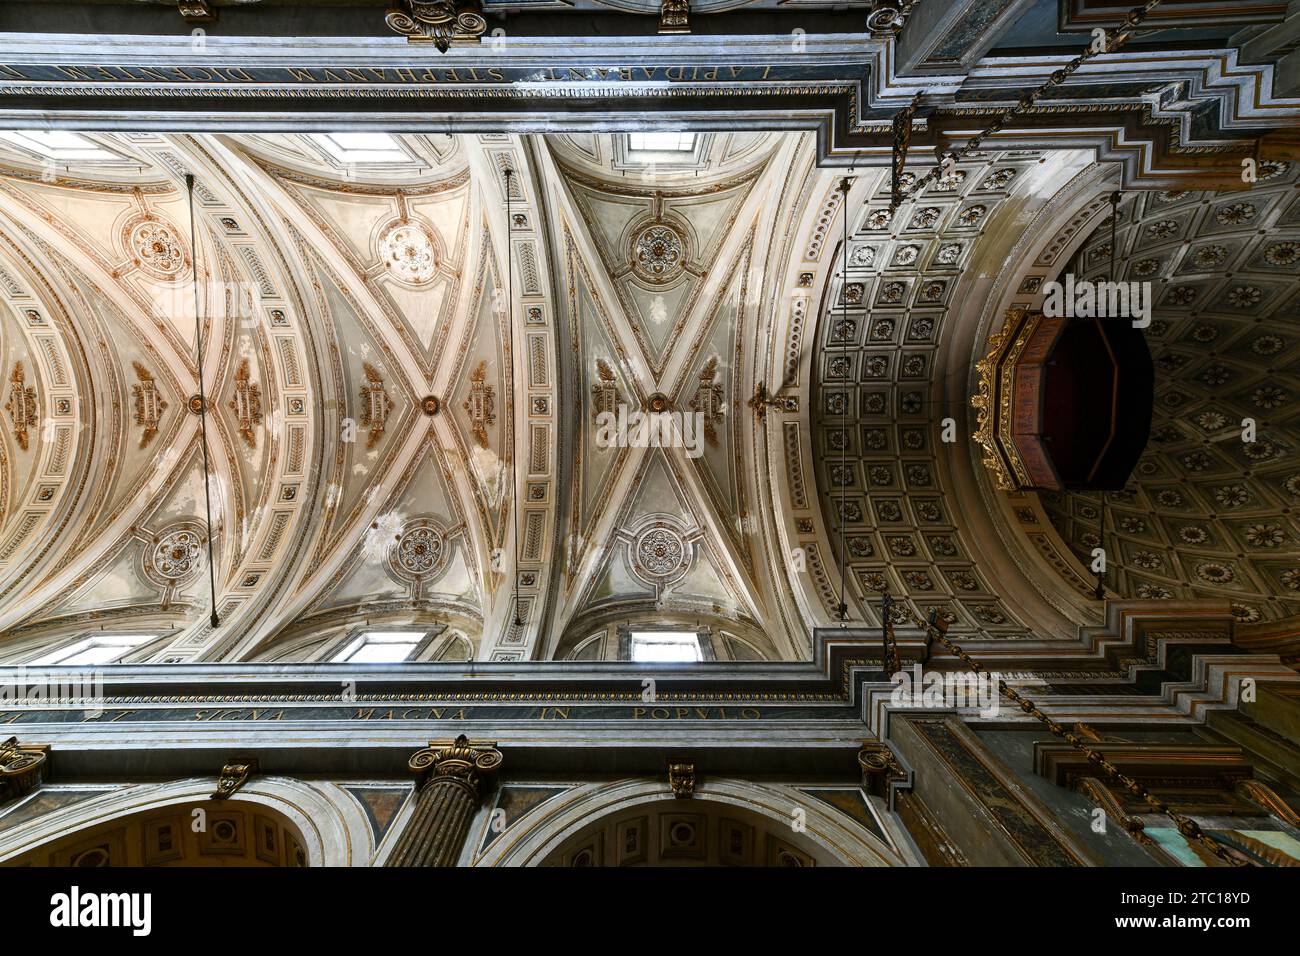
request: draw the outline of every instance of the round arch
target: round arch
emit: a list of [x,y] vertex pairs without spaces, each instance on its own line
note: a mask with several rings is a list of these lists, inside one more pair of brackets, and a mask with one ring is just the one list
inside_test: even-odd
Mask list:
[[[700,782],[690,800],[677,799],[662,781],[641,778],[581,786],[530,811],[502,835],[477,862],[476,866],[652,865],[901,866],[906,864],[898,852],[857,823],[795,788],[752,783],[730,778],[713,778]],[[797,819],[801,827],[798,833],[792,825]]]
[[[0,866],[25,865],[97,866],[116,865],[333,866],[366,866],[375,852],[374,838],[360,805],[336,785],[265,776],[246,783],[236,795],[222,802],[209,799],[215,785],[213,778],[193,778],[161,784],[132,785],[45,813],[0,834]],[[193,810],[204,810],[203,830],[195,832]]]

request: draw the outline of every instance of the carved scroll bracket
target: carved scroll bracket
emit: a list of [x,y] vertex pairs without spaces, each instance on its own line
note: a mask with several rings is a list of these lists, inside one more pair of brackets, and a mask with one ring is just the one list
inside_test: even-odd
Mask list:
[[0,804],[23,797],[33,792],[39,787],[48,760],[49,744],[22,744],[13,736],[0,743]]
[[219,775],[217,789],[209,798],[215,800],[225,800],[238,791],[247,781],[251,775],[260,771],[259,761],[255,758],[236,758],[223,766]]
[[675,797],[682,799],[688,799],[693,797],[696,785],[696,768],[693,762],[679,758],[672,758],[668,764],[668,781]]
[[889,801],[891,789],[896,785],[908,785],[909,773],[900,763],[889,746],[881,741],[864,741],[857,757],[862,774],[862,787],[870,794]]

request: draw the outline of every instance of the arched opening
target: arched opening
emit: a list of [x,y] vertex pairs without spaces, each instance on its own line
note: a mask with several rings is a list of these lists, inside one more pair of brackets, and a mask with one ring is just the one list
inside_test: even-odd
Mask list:
[[5,866],[69,867],[84,868],[136,866],[235,867],[308,866],[307,844],[297,826],[275,809],[260,803],[231,800],[222,802],[192,801],[157,807],[121,817],[60,837],[1,864]]
[[764,815],[742,807],[705,800],[662,800],[636,805],[606,816],[584,829],[547,855],[539,865],[575,867],[608,866],[706,867],[715,866],[761,866],[801,867],[845,865],[817,842]]
[[547,801],[515,822],[476,859],[475,866],[903,866],[907,855],[890,835],[890,827],[868,809],[863,817],[851,816],[797,787],[720,777],[701,780],[690,799],[676,798],[663,781],[637,778],[575,787],[561,799]]

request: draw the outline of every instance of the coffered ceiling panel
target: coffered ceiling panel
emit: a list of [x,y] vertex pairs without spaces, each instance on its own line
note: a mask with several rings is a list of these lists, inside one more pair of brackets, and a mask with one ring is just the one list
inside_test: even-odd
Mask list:
[[[1300,168],[1291,162],[1261,162],[1258,181],[1248,191],[1226,195],[1191,191],[1140,193],[1121,205],[1114,266],[1117,279],[1153,284],[1156,306],[1149,335],[1157,371],[1155,417],[1150,440],[1127,490],[1105,496],[1103,517],[1097,494],[1043,495],[1050,519],[1081,560],[1091,561],[1091,550],[1103,542],[1108,556],[1108,586],[1123,596],[1153,599],[1200,597],[1228,600],[1239,623],[1252,624],[1300,614],[1300,529],[1294,513],[1300,498],[1300,471],[1297,467],[1300,378],[1300,188]],[[1105,279],[1112,269],[1109,222],[1081,248],[1071,268],[1081,276]],[[1249,421],[1254,423],[1253,441],[1244,440]]]

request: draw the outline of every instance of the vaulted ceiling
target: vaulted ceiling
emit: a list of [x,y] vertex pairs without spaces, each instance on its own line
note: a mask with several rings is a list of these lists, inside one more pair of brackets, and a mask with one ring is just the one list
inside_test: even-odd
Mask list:
[[[846,247],[842,174],[818,167],[812,133],[711,132],[637,150],[628,134],[328,136],[317,134],[91,134],[52,160],[18,137],[0,142],[0,347],[7,401],[0,445],[0,661],[29,661],[51,642],[100,628],[161,634],[143,660],[317,660],[362,623],[438,624],[454,636],[430,653],[487,660],[613,657],[619,625],[665,622],[712,629],[735,659],[808,656],[812,627],[836,623],[842,594],[850,621],[879,621],[873,602],[886,589],[900,598],[899,620],[937,608],[959,629],[1005,638],[1065,637],[1096,616],[1049,560],[1024,561],[1003,503],[991,499],[967,437],[971,367],[1013,272],[1030,224],[1057,228],[1091,200],[1077,184],[1107,173],[1082,151],[978,153],[889,216],[887,171],[850,174]],[[704,427],[696,448],[610,445],[597,416],[620,406],[699,414]],[[205,501],[211,501],[219,627],[210,625]],[[1065,501],[1048,503],[1066,541],[1078,545]],[[185,174],[195,176],[193,244]],[[1293,267],[1258,265],[1264,283]],[[207,395],[206,459],[199,394]]]
[[[1136,196],[1121,206],[1115,253],[1117,278],[1154,284],[1157,317],[1148,332],[1159,376],[1151,440],[1127,489],[1100,499],[1094,494],[1045,495],[1051,521],[1079,556],[1089,560],[1103,524],[1111,587],[1122,595],[1146,599],[1207,598],[1230,601],[1236,621],[1248,625],[1300,614],[1300,529],[1294,511],[1300,500],[1300,463],[1296,459],[1300,386],[1300,165],[1265,161],[1249,193],[1223,195],[1196,191],[1157,192]],[[1081,277],[1109,276],[1112,250],[1109,225],[1096,232],[1078,253],[1071,270]]]
[[[789,654],[796,621],[774,640],[764,627],[775,585],[741,520],[757,491],[744,442],[742,369],[753,360],[756,258],[768,254],[772,212],[762,200],[801,154],[804,176],[812,175],[810,137],[702,133],[688,149],[627,156],[626,137],[401,136],[366,140],[303,135],[94,136],[98,156],[40,163],[15,144],[2,178],[4,291],[15,317],[1,343],[18,402],[3,443],[3,629],[15,654],[27,653],[55,636],[96,627],[162,628],[173,635],[160,658],[300,658],[358,621],[384,618],[451,623],[481,658],[505,659],[570,652],[615,618],[665,614],[728,625],[742,656]],[[659,395],[675,410],[704,401],[708,422],[699,458],[675,448],[601,447],[592,436],[599,391],[637,410]],[[220,627],[208,625],[204,494],[186,172],[194,173],[210,477]],[[512,577],[518,553],[518,627]]]

